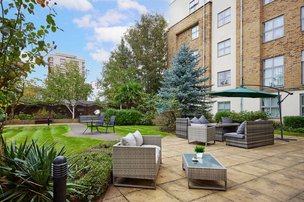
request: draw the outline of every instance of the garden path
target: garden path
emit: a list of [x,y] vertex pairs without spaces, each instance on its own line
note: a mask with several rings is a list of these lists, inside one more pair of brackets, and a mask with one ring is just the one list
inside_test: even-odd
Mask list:
[[228,182],[228,191],[223,191],[188,189],[186,176],[181,166],[183,153],[193,153],[194,144],[188,144],[187,140],[175,137],[174,135],[162,138],[162,163],[158,174],[156,190],[118,187],[110,185],[103,200],[105,202],[133,202],[146,201],[153,202],[190,201],[192,202],[205,201],[304,201],[304,157],[304,138],[297,137],[298,141],[286,142],[276,140],[274,145],[250,149],[243,149],[230,146],[226,146],[224,142],[218,142],[214,145],[208,145],[206,152],[214,155],[227,168]]

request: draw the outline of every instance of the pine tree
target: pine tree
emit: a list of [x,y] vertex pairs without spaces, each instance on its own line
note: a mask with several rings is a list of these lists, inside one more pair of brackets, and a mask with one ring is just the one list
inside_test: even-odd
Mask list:
[[206,92],[210,86],[205,84],[209,79],[209,78],[205,76],[207,69],[206,67],[197,67],[198,62],[197,57],[193,55],[193,53],[188,46],[182,45],[180,49],[173,59],[172,64],[172,68],[165,71],[163,78],[162,87],[159,92],[159,97],[160,95],[163,110],[169,110],[176,105],[169,103],[177,103],[177,107],[183,117],[187,116],[191,116],[195,115],[202,114],[210,110],[210,105],[211,103],[206,96]]

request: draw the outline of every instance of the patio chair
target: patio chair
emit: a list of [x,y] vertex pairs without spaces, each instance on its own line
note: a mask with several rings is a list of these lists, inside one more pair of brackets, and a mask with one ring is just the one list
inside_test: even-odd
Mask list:
[[102,116],[98,116],[98,120],[94,121],[93,125],[91,126],[94,127],[95,127],[98,132],[100,132],[99,129],[99,127],[103,127],[104,123],[104,118],[106,117]]
[[[156,135],[149,135],[147,136],[143,136],[143,145],[139,146],[123,146],[121,142],[118,143],[113,146],[112,162],[113,166],[113,182],[114,186],[135,187],[145,188],[156,189],[156,180],[158,173],[162,157],[161,152],[162,152],[161,145],[161,137]],[[138,180],[142,180],[146,183],[138,183]],[[147,185],[148,181],[150,184]]]
[[106,125],[99,126],[102,127],[106,127],[106,134],[108,132],[108,128],[111,127],[113,128],[113,132],[115,133],[115,122],[116,116],[112,116],[111,115],[110,120]]
[[204,142],[206,147],[209,141],[213,141],[215,145],[215,131],[216,131],[215,127],[211,126],[204,125],[202,126],[188,126],[188,143],[193,142]]

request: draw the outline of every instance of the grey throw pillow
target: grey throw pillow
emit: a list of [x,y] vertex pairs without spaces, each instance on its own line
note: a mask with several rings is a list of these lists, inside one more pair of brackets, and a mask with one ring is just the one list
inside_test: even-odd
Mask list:
[[199,120],[201,123],[202,124],[208,124],[209,122],[204,116],[203,114],[199,119]]
[[245,129],[246,123],[245,121],[243,122],[242,122],[240,126],[238,128],[236,132],[238,134],[244,134],[245,133]]
[[200,120],[195,117],[191,119],[191,123],[201,124],[201,122],[199,121]]
[[234,121],[229,117],[221,117],[222,121],[222,123],[231,123]]

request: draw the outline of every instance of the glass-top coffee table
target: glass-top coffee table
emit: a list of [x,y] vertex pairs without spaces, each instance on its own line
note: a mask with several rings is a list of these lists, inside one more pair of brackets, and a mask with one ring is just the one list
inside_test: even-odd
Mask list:
[[[209,154],[204,154],[202,159],[201,159],[197,162],[192,161],[192,158],[196,156],[196,154],[183,154],[182,160],[182,164],[183,170],[187,171],[186,172],[186,175],[188,179],[188,187],[190,188],[207,189],[222,190],[226,190],[227,188],[227,171],[225,167],[216,159],[215,159],[213,155]],[[194,180],[198,180],[219,181],[224,181],[224,186],[201,185],[199,182],[200,185],[195,185],[193,182]]]

